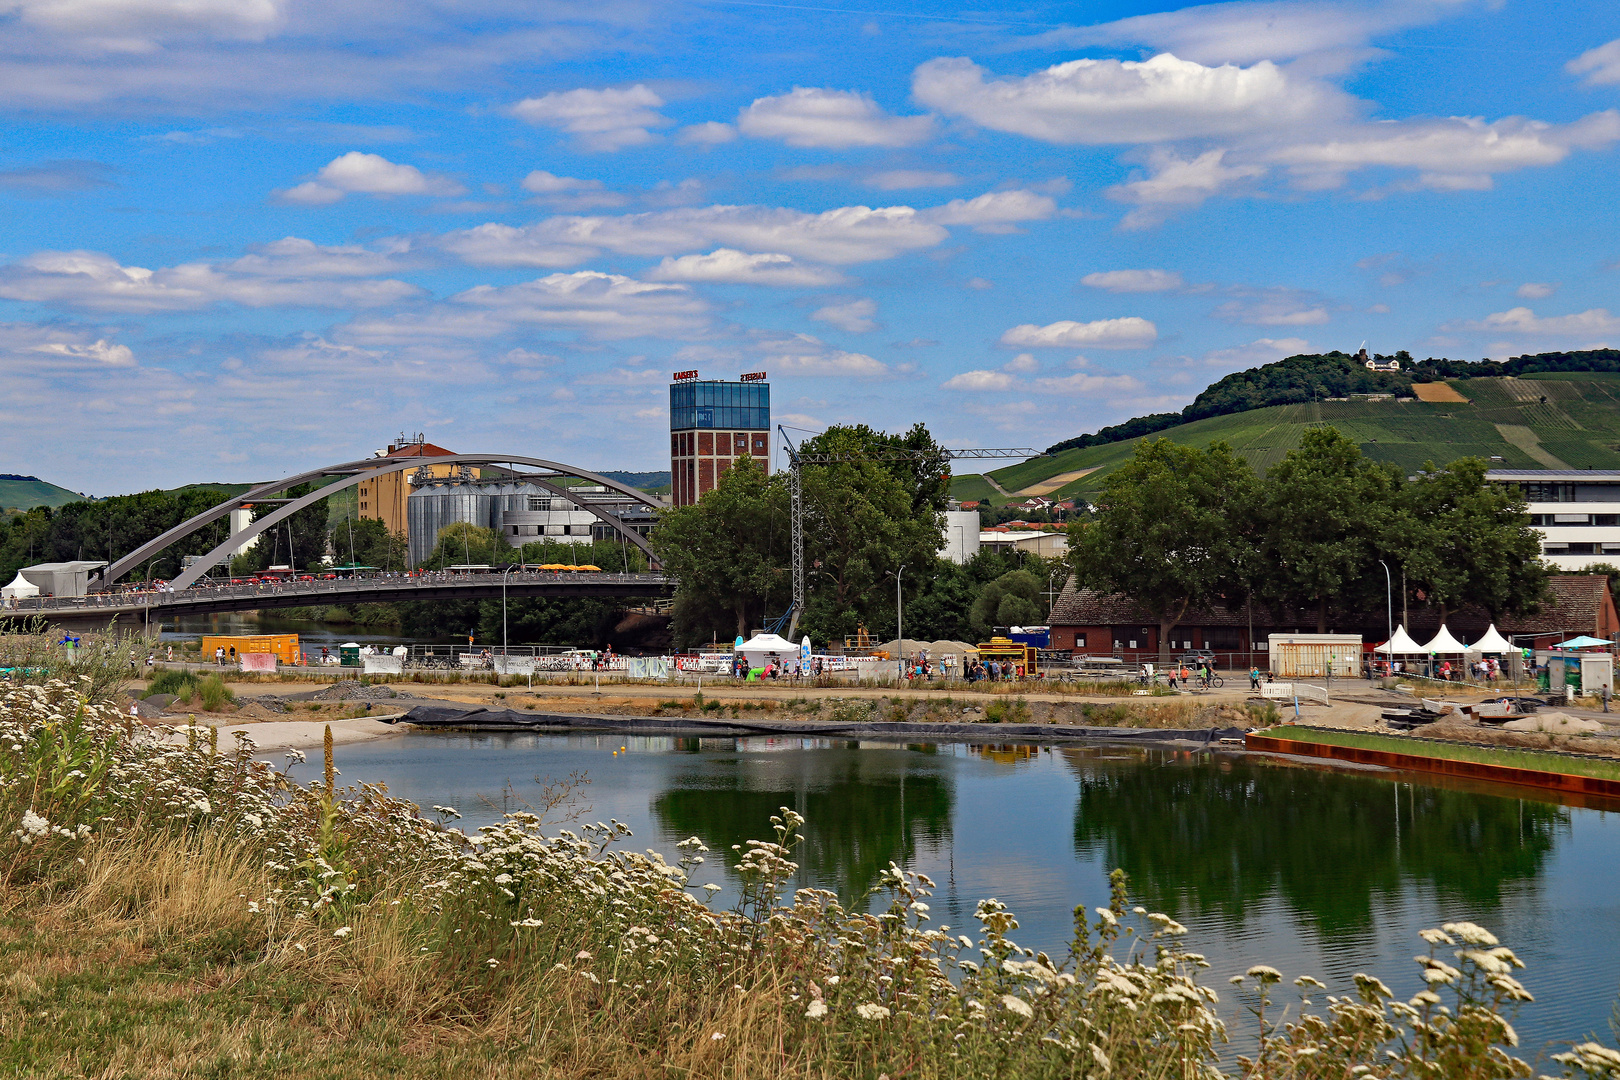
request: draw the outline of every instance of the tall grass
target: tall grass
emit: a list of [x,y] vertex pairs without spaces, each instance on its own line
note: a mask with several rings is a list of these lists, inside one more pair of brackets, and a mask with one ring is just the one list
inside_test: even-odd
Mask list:
[[[673,859],[624,847],[630,831],[617,822],[557,830],[527,811],[467,835],[450,827],[455,811],[437,807],[432,821],[375,786],[337,790],[329,757],[323,779],[304,786],[255,757],[250,743],[223,755],[215,737],[164,743],[63,683],[0,689],[0,907],[8,956],[22,959],[0,985],[0,1067],[24,1075],[188,1075],[684,1077],[1214,1078],[1226,1029],[1216,1012],[1218,993],[1198,980],[1206,961],[1179,946],[1183,926],[1129,904],[1125,877],[1116,871],[1108,906],[1075,912],[1072,945],[1057,957],[1019,947],[1015,915],[994,899],[979,902],[970,928],[934,926],[928,878],[889,866],[869,912],[842,907],[834,893],[809,888],[787,895],[803,820],[786,808],[770,821],[771,835],[716,857],[695,838],[679,843]],[[1459,922],[1427,933],[1426,991],[1403,1003],[1375,978],[1358,975],[1356,996],[1293,1006],[1281,1025],[1275,971],[1256,965],[1235,992],[1253,1009],[1260,1050],[1237,1065],[1242,1078],[1529,1076],[1503,1014],[1528,996],[1512,974],[1519,961],[1478,926]],[[725,857],[740,887],[732,909],[710,907],[712,858]],[[1565,1061],[1566,1075],[1598,1076],[1604,1047],[1586,1046]]]

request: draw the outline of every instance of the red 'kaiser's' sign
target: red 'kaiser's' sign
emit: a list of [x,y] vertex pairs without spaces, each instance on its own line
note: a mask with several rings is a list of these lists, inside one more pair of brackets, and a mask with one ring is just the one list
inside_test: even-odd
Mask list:
[[747,382],[764,381],[767,377],[767,372],[751,373],[740,375],[740,381]]
[[672,377],[672,381],[679,381],[694,380],[698,378],[699,373],[696,369],[691,371],[675,372]]

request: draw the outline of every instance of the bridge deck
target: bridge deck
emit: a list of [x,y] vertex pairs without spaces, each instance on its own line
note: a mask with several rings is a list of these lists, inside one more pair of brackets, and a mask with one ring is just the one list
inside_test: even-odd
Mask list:
[[[0,608],[0,618],[30,618],[42,615],[51,620],[106,621],[118,615],[139,619],[267,608],[403,601],[491,599],[503,596],[502,574],[398,574],[348,579],[249,585],[195,587],[178,592],[147,591],[94,595],[85,597],[18,599],[13,607]],[[508,598],[596,596],[618,598],[666,596],[673,594],[675,579],[661,573],[562,573],[531,571],[506,575],[503,590]]]

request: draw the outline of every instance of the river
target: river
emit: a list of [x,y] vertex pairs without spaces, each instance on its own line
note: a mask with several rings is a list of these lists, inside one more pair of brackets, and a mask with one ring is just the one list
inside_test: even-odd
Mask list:
[[1594,1034],[1604,1036],[1620,980],[1620,814],[1521,797],[1515,789],[1442,787],[1388,774],[1295,767],[1241,755],[1191,754],[1133,748],[874,744],[799,738],[691,739],[589,735],[420,733],[336,750],[345,782],[385,781],[392,793],[422,805],[454,805],[469,829],[490,822],[546,781],[584,773],[589,822],[616,818],[632,827],[635,849],[655,848],[675,860],[674,842],[695,834],[714,850],[702,879],[726,886],[716,905],[731,897],[730,846],[770,835],[768,816],[784,805],[807,818],[799,881],[858,899],[891,860],[935,879],[934,920],[973,935],[976,900],[995,896],[1017,913],[1019,944],[1060,956],[1069,938],[1073,907],[1107,904],[1109,870],[1122,866],[1130,875],[1133,902],[1168,913],[1189,927],[1188,948],[1205,954],[1235,1037],[1240,1031],[1227,978],[1263,961],[1292,978],[1309,973],[1346,994],[1357,971],[1379,975],[1404,999],[1421,988],[1412,958],[1424,948],[1417,931],[1446,921],[1473,920],[1493,930],[1527,962],[1523,980],[1538,999],[1514,1019],[1527,1055]]

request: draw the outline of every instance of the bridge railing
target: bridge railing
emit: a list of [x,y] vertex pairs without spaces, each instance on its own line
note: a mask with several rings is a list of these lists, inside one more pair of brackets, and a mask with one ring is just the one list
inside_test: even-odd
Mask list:
[[151,589],[92,594],[84,597],[40,597],[7,599],[3,613],[57,612],[136,611],[173,606],[178,607],[220,599],[280,596],[308,596],[313,602],[324,596],[360,594],[423,587],[490,587],[504,580],[506,585],[576,582],[595,584],[647,584],[661,587],[669,581],[663,573],[565,572],[535,570],[505,574],[470,574],[434,571],[393,573],[311,581],[264,582],[253,584],[198,584],[179,592]]

